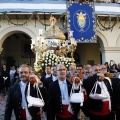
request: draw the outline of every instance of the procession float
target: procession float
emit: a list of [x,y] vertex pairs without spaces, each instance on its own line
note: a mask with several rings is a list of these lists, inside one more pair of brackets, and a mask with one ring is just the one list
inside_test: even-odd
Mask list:
[[[56,66],[56,65],[61,63],[65,65],[67,69],[68,69],[71,64],[76,64],[74,63],[75,61],[73,57],[74,53],[74,52],[76,48],[77,44],[74,38],[73,37],[73,31],[69,31],[68,35],[69,41],[68,39],[67,41],[65,36],[59,28],[59,27],[56,26],[56,19],[54,17],[50,17],[50,26],[44,31],[43,29],[39,29],[39,36],[35,38],[37,39],[32,39],[32,41],[31,48],[35,55],[35,59],[34,68],[36,72],[40,73],[45,70],[45,67],[49,65],[50,66]],[[69,58],[68,56],[69,53]]]

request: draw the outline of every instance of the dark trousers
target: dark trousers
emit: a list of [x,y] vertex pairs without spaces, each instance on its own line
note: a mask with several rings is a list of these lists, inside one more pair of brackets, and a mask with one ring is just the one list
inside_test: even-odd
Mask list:
[[[35,119],[31,119],[34,120],[41,120],[40,116],[39,118]],[[28,120],[25,118],[20,118],[20,120]]]
[[27,120],[24,118],[20,118],[20,120]]
[[117,110],[116,113],[116,120],[120,120],[120,110]]
[[68,118],[63,118],[56,116],[56,120],[80,120],[75,116]]
[[[103,115],[90,115],[90,120],[115,120],[115,116],[113,112],[109,113],[111,114]],[[119,118],[119,120],[120,120],[120,119]]]

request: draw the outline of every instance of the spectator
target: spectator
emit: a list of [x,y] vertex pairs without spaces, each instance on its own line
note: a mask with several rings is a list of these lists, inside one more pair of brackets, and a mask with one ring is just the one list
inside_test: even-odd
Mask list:
[[8,89],[10,85],[10,77],[9,70],[8,70],[6,65],[4,64],[2,65],[1,74],[1,80],[3,88],[4,96],[8,90]]
[[14,77],[15,71],[16,73],[15,66],[12,66],[10,70],[10,85],[12,86],[13,85]]

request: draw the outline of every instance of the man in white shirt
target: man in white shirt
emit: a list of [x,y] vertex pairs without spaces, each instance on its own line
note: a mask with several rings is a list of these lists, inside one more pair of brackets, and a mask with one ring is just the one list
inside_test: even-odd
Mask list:
[[[41,120],[40,113],[40,108],[38,107],[33,107],[35,106],[28,107],[27,96],[28,83],[30,82],[30,95],[33,97],[38,97],[37,92],[37,91],[34,86],[33,83],[33,81],[29,79],[30,77],[30,66],[24,64],[19,67],[19,74],[20,82],[18,82],[11,87],[9,91],[8,98],[6,103],[5,114],[4,120],[11,120],[12,111],[14,110],[15,115],[16,119],[17,120]],[[39,87],[43,98],[45,103],[46,103],[47,97],[47,89],[46,91],[45,87]],[[32,76],[34,75],[31,76],[34,77],[35,83],[37,78],[38,84],[41,84],[41,82],[37,76],[36,75]]]
[[48,90],[49,90],[49,87],[51,83],[57,80],[57,73],[56,66],[52,66],[54,67],[51,67],[51,71],[52,75],[50,77],[46,78],[43,84],[45,85]]
[[[49,96],[47,104],[47,120],[55,120],[55,116],[56,116],[56,120],[77,120],[77,116],[80,109],[80,102],[79,104],[73,103],[75,104],[71,104],[69,99],[70,95],[70,93],[72,85],[66,78],[66,73],[67,69],[66,68],[63,64],[59,64],[58,66],[57,64],[57,76],[58,80],[57,80],[50,85],[49,94]],[[69,105],[71,107],[71,111],[68,110]]]
[[41,80],[43,83],[44,84],[45,79],[51,77],[52,76],[51,71],[51,66],[46,66],[45,71],[45,73],[46,74],[42,75]]
[[14,80],[14,75],[16,71],[15,68],[15,66],[12,66],[10,72],[10,84],[12,87]]

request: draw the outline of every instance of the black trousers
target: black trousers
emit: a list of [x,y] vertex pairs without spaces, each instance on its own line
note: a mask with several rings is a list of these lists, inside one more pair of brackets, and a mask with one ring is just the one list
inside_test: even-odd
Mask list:
[[24,118],[20,118],[20,120],[27,120]]
[[[41,120],[41,117],[36,115],[33,119],[32,117],[32,120]],[[25,118],[20,118],[20,120],[28,120]]]
[[[104,115],[90,115],[90,120],[115,120],[115,115],[112,111],[110,114]],[[119,118],[119,120],[120,120],[120,119]]]
[[75,116],[68,118],[63,118],[56,116],[56,120],[80,120]]
[[[20,118],[20,120],[27,120],[26,118]],[[32,120],[36,120],[36,119],[32,119]],[[41,118],[39,120],[41,120]],[[37,119],[38,120],[38,119]]]
[[116,120],[120,120],[120,110],[116,110]]

